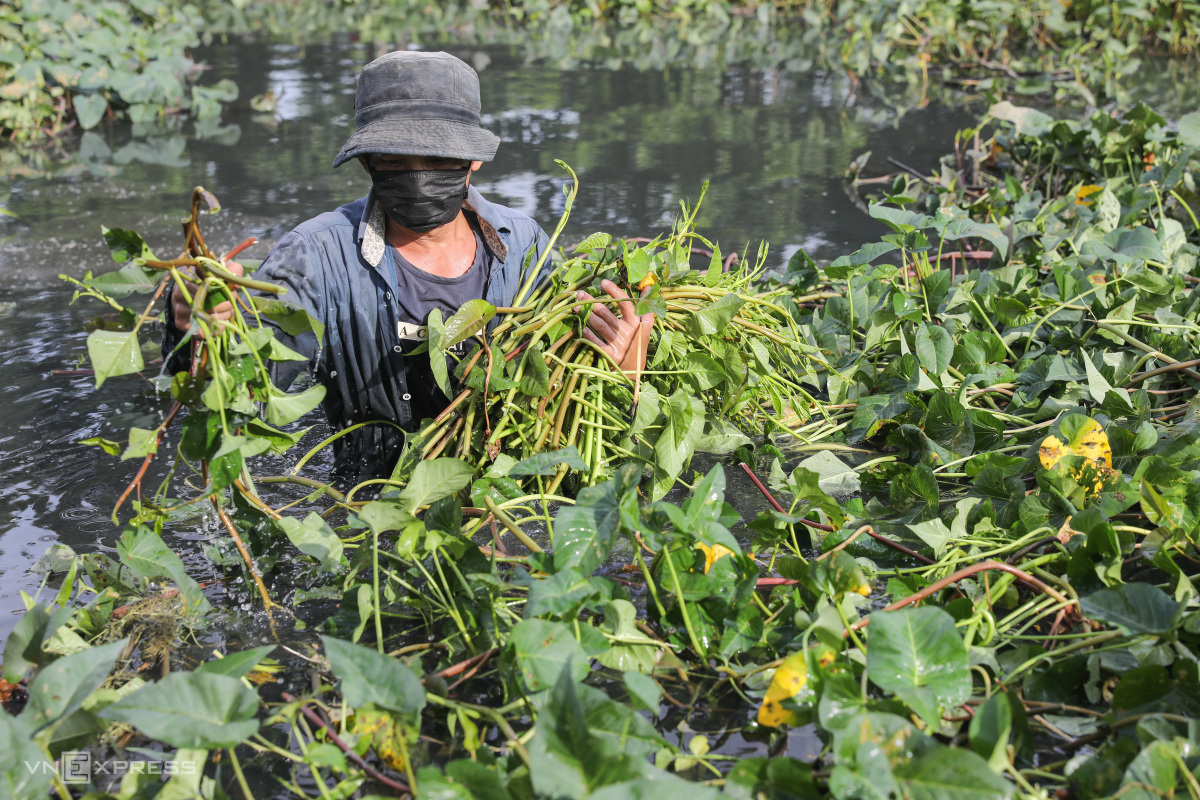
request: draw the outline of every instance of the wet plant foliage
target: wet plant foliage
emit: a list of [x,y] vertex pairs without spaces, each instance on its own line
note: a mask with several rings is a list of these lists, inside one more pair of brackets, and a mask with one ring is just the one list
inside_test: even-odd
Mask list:
[[[1200,33],[1196,0],[1123,0],[1117,3],[1002,0],[994,2],[866,2],[862,0],[617,0],[548,0],[426,3],[413,0],[372,0],[332,4],[323,0],[286,0],[282,2],[149,0],[85,3],[80,0],[15,0],[0,14],[0,132],[11,145],[0,148],[0,168],[13,175],[82,170],[108,172],[131,160],[181,165],[184,119],[195,137],[236,143],[239,129],[221,123],[222,108],[239,98],[233,80],[206,81],[191,52],[218,37],[258,36],[307,43],[338,32],[372,43],[410,43],[430,49],[506,44],[523,53],[526,61],[564,68],[632,66],[640,70],[744,64],[768,71],[801,72],[819,70],[846,76],[846,94],[870,93],[901,114],[940,98],[989,97],[1009,92],[1075,102],[1128,104],[1153,94],[1157,104],[1190,111],[1196,96],[1190,85]],[[279,98],[271,91],[244,101],[268,121]],[[131,121],[135,146],[112,147],[113,122]]]
[[[692,229],[696,208],[686,206],[671,231],[646,244],[597,233],[565,251],[544,282],[532,260],[514,308],[472,304],[432,327],[428,357],[455,402],[415,434],[391,478],[342,492],[303,467],[331,440],[306,446],[295,424],[321,400],[319,385],[289,393],[271,383],[267,364],[296,357],[274,339],[273,326],[321,331],[260,281],[230,275],[199,229],[216,198],[196,189],[180,258],[159,259],[133,231],[104,232],[119,269],[76,282],[78,296],[107,303],[113,320],[87,340],[97,383],[145,370],[140,340],[169,278],[187,287],[196,328],[192,372],[158,378],[176,402],[158,430],[129,430],[128,441],[91,440],[117,457],[175,465],[156,492],[133,482],[115,556],[52,548],[39,565],[60,587],[30,605],[3,649],[0,782],[13,797],[80,794],[96,798],[253,796],[249,775],[274,774],[277,792],[324,797],[399,795],[457,798],[597,797],[944,798],[1189,796],[1197,791],[1200,615],[1194,582],[1200,526],[1200,364],[1197,116],[1170,125],[1145,106],[1076,123],[999,103],[977,129],[961,133],[938,175],[895,175],[888,192],[864,202],[892,233],[824,267],[797,253],[784,273],[763,274],[759,256],[730,260]],[[210,601],[160,534],[201,517],[220,522],[208,558],[256,590],[244,596],[277,626],[312,597],[339,601],[304,651],[270,645],[182,660],[181,639],[204,622]],[[605,277],[642,291],[637,310],[656,312],[647,370],[632,380],[585,342],[574,292]],[[147,741],[204,770],[71,785],[27,765],[83,748],[105,754]],[[756,476],[772,508],[746,520],[725,500],[730,468]],[[808,729],[821,745],[815,761],[786,756],[790,731]],[[265,453],[302,453],[287,475],[254,474]],[[301,508],[276,507],[269,488],[283,481],[302,487]],[[229,296],[238,300],[233,322],[219,329],[206,310]],[[664,725],[722,710],[718,732]],[[761,743],[765,756],[744,757],[727,745],[732,734]],[[703,474],[688,469],[693,452],[718,454]],[[466,339],[476,343],[458,363],[446,353]]]
[[237,85],[228,80],[207,86],[195,81],[199,68],[186,53],[200,43],[201,24],[194,7],[181,3],[140,0],[133,2],[62,0],[15,0],[0,11],[0,133],[11,142],[39,144],[70,129],[92,130],[106,118],[124,118],[138,125],[154,125],[168,115],[189,114],[198,119],[220,116],[221,104],[237,98]]

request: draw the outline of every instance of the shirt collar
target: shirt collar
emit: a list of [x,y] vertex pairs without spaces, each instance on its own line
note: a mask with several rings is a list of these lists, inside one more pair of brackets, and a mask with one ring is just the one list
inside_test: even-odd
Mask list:
[[[357,234],[362,256],[372,267],[379,268],[386,251],[386,218],[381,204],[375,200],[373,188],[367,195],[364,213],[360,221]],[[482,197],[474,187],[468,187],[468,194],[462,207],[476,216],[486,246],[499,261],[506,262],[509,248],[500,237],[498,231],[509,231],[499,218],[494,205]]]

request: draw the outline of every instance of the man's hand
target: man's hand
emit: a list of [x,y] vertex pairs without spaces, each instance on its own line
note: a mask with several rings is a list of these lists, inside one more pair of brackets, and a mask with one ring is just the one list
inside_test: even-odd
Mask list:
[[[191,316],[191,306],[185,299],[180,285],[176,284],[170,298],[170,303],[174,325],[178,330],[186,332],[190,328]],[[234,311],[232,303],[227,301],[216,306],[209,312],[215,321],[224,322],[232,319]],[[245,273],[243,266],[237,261],[230,260],[225,262],[224,268],[234,275],[241,276]]]
[[[601,287],[612,299],[617,301],[621,315],[619,319],[604,303],[593,303],[583,335],[590,341],[597,345],[615,361],[625,373],[639,374],[645,367],[650,335],[654,320],[653,312],[638,316],[629,296],[613,282],[606,279],[601,282]],[[580,289],[576,298],[583,302],[595,300],[588,294]]]

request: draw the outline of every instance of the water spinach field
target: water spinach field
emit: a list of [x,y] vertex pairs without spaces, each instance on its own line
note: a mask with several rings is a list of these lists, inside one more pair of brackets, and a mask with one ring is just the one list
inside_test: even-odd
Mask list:
[[[790,247],[787,256],[729,239],[720,182],[694,181],[649,237],[601,223],[585,170],[565,159],[552,168],[553,247],[527,263],[512,307],[471,300],[450,317],[431,316],[426,356],[451,405],[411,434],[390,477],[351,485],[329,471],[339,437],[313,414],[325,392],[317,382],[279,389],[272,370],[303,359],[275,334],[323,336],[322,325],[256,277],[216,186],[171,185],[174,210],[140,231],[102,214],[104,257],[67,267],[55,298],[82,314],[50,349],[58,380],[75,380],[93,423],[69,442],[110,490],[81,501],[108,521],[94,543],[50,541],[22,588],[0,661],[0,798],[215,800],[219,798],[805,798],[1200,798],[1200,398],[1200,111],[1126,101],[1122,52],[1184,56],[1195,37],[1188,3],[1132,5],[1087,46],[1068,11],[1012,22],[1003,41],[987,19],[953,33],[933,26],[935,3],[895,12],[904,30],[878,30],[853,3],[809,3],[778,39],[801,43],[804,31],[854,30],[841,43],[841,65],[864,88],[888,62],[929,65],[909,115],[919,118],[934,80],[972,111],[973,125],[942,132],[922,169],[858,146],[835,180],[871,229],[851,246]],[[603,302],[602,279],[635,293],[637,314],[654,313],[646,368],[632,378],[582,335],[581,289]],[[199,329],[187,372],[166,373],[156,361],[167,286],[182,286]],[[731,30],[782,10],[680,2],[612,11],[627,32],[653,11]],[[240,36],[290,7],[296,29],[313,12],[303,2],[248,10],[209,23]],[[75,94],[76,121],[83,129],[135,108],[107,91]],[[525,9],[531,26],[605,15],[605,4],[550,3]],[[220,115],[220,98],[199,92],[190,113]],[[41,150],[20,156],[30,173],[52,169]],[[231,297],[235,318],[218,326],[209,311]],[[1003,50],[1033,31],[1021,61]],[[138,414],[99,391],[132,395]]]

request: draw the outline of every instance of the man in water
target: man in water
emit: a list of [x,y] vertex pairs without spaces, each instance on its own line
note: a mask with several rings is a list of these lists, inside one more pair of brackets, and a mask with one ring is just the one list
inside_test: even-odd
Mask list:
[[[322,342],[311,332],[291,336],[277,327],[276,338],[305,357],[313,378],[327,387],[323,406],[331,427],[341,429],[363,422],[386,421],[413,432],[423,419],[436,416],[449,402],[434,380],[427,355],[409,355],[427,338],[426,319],[435,308],[447,319],[470,299],[482,298],[496,306],[511,306],[520,287],[520,273],[529,256],[535,264],[549,239],[529,216],[486,200],[470,184],[470,176],[495,155],[500,139],[481,126],[478,76],[468,65],[447,53],[392,52],[368,64],[359,77],[355,102],[356,130],[335,158],[333,167],[356,159],[370,176],[372,188],[364,198],[304,222],[277,242],[255,276],[288,289],[282,299],[302,308],[325,327]],[[594,304],[584,335],[602,347],[623,370],[634,371],[644,364],[652,315],[638,316],[630,299],[615,285],[608,281],[601,286],[620,305],[620,317],[600,303]],[[403,447],[403,435],[391,424],[359,427],[334,443],[338,478],[352,483],[389,474]],[[186,369],[188,348],[179,346],[191,329],[191,309],[178,286],[171,294],[163,351],[170,371]],[[272,380],[286,390],[305,367],[303,361],[273,364]],[[216,320],[230,319],[234,309],[226,302],[211,311]],[[241,265],[228,262],[229,270],[241,275]]]

